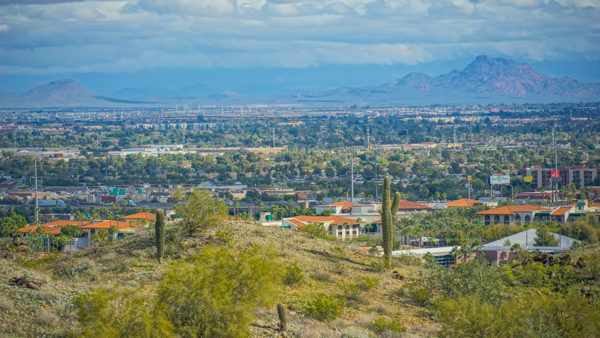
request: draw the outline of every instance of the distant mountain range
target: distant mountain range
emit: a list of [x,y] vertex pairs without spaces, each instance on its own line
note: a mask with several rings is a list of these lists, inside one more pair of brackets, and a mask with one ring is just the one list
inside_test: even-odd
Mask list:
[[155,88],[146,90],[134,89],[123,89],[116,91],[109,97],[94,94],[71,79],[54,81],[31,89],[23,95],[0,94],[0,106],[9,108],[92,107],[163,106],[178,103],[204,104],[227,103],[275,102],[317,104],[449,104],[473,103],[556,102],[600,101],[600,83],[585,84],[569,77],[553,78],[535,71],[527,64],[517,63],[509,59],[479,56],[462,70],[454,70],[448,73],[433,77],[422,73],[411,73],[400,79],[376,86],[358,87],[346,87],[297,93],[293,95],[275,92],[275,88],[268,86],[247,86],[237,87],[233,90],[225,88],[216,89],[202,84],[177,90],[162,90]]
[[456,70],[434,77],[421,73],[411,73],[400,79],[379,86],[363,87],[348,87],[314,93],[300,97],[307,100],[318,100],[323,99],[341,101],[388,102],[414,104],[455,103],[550,102],[599,101],[600,97],[600,83],[587,84],[581,83],[574,79],[566,77],[560,78],[553,78],[535,71],[527,64],[520,64],[506,58],[493,58],[486,56],[479,56],[462,70]]

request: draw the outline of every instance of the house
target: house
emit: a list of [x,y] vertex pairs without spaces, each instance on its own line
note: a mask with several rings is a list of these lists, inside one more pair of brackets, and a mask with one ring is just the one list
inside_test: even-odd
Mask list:
[[483,205],[483,203],[472,199],[463,198],[461,199],[460,199],[448,202],[446,206],[448,208],[471,208],[475,206],[482,205]]
[[90,223],[86,221],[66,220],[56,220],[43,224],[29,225],[19,229],[18,232],[23,234],[36,232],[41,228],[44,233],[50,235],[60,235],[62,228],[66,226],[74,226],[81,227]]
[[126,236],[134,233],[136,229],[127,222],[114,220],[104,220],[100,221],[89,223],[80,227],[87,232],[90,243],[93,236],[103,230],[109,230],[114,229],[115,233],[113,234],[113,238],[122,238]]
[[535,250],[545,252],[555,253],[569,250],[578,240],[558,234],[550,233],[559,244],[556,246],[536,246],[536,240],[538,236],[536,229],[527,229],[527,230],[505,237],[483,245],[480,249],[483,253],[486,259],[497,264],[501,262],[509,262],[511,254],[514,254],[514,248],[518,247],[525,250],[531,251]]
[[153,223],[156,219],[156,214],[147,212],[139,212],[141,213],[137,213],[121,217],[122,220],[130,224],[131,226],[136,227],[147,227]]
[[282,221],[282,227],[294,229],[301,228],[310,224],[319,224],[326,228],[329,234],[342,239],[356,237],[361,233],[361,228],[365,222],[340,216],[332,215],[330,216],[299,216],[288,218],[284,218]]
[[478,212],[477,215],[481,216],[481,220],[485,225],[496,224],[503,224],[507,225],[511,223],[530,224],[535,218],[540,219],[549,219],[551,209],[533,205],[519,205],[517,206],[504,206]]

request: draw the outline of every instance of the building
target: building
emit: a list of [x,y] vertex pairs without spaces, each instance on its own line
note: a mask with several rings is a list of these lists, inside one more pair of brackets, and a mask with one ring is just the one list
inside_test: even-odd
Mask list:
[[288,218],[284,218],[282,221],[282,227],[294,229],[301,228],[310,224],[319,224],[326,228],[329,234],[337,238],[342,239],[356,237],[361,234],[362,227],[365,223],[362,221],[357,220],[340,216],[330,215],[332,216],[299,216]]
[[431,211],[432,209],[429,205],[405,200],[400,200],[398,208],[398,212],[406,214],[406,213],[425,212]]
[[355,202],[347,201],[339,201],[323,205],[319,205],[315,206],[316,214],[321,216],[325,212],[330,211],[336,215],[344,213],[350,213],[354,207],[361,205]]
[[598,168],[576,167],[570,168],[564,168],[562,173],[564,178],[562,183],[570,184],[574,184],[576,188],[581,189],[585,188],[586,186],[590,186],[595,185],[596,180],[600,177],[599,173],[600,169]]
[[565,236],[553,233],[550,234],[558,241],[558,246],[536,246],[537,233],[537,229],[527,229],[527,230],[517,233],[483,245],[480,249],[488,261],[496,263],[495,264],[509,262],[512,254],[514,254],[514,248],[518,247],[525,250],[531,251],[535,250],[538,251],[554,253],[565,251],[570,249],[578,240]]
[[152,224],[153,224],[156,219],[156,214],[147,212],[139,212],[141,213],[137,213],[121,217],[122,220],[130,224],[131,226],[136,227],[147,227]]
[[448,208],[469,208],[480,205],[483,205],[483,203],[475,200],[463,198],[457,200],[448,202],[446,206]]
[[533,205],[520,205],[518,206],[504,206],[488,210],[481,211],[476,214],[482,217],[480,218],[485,225],[496,224],[503,224],[507,225],[512,223],[529,224],[535,219],[549,219],[551,209]]
[[[558,180],[559,185],[566,185],[573,184],[576,188],[581,189],[590,186],[596,185],[597,180],[600,176],[600,168],[591,168],[580,166],[574,167],[566,167],[560,168],[560,176]],[[543,168],[540,166],[533,166],[533,167],[525,169],[525,175],[532,177],[532,185],[537,189],[544,189],[548,190],[552,189],[551,168]]]

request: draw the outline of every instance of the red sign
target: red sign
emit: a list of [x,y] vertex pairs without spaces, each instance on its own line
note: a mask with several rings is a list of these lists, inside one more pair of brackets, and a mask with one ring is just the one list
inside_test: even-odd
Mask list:
[[559,178],[560,176],[560,170],[557,170],[551,169],[550,174],[551,178]]

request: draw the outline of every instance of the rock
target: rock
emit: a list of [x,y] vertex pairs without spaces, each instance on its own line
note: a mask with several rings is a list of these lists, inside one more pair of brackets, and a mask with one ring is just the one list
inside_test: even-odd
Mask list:
[[35,290],[39,290],[43,282],[41,281],[34,280],[29,277],[24,275],[25,276],[17,277],[13,277],[10,281],[11,284],[15,286],[24,287]]
[[392,274],[392,278],[400,280],[404,280],[405,278],[405,277],[401,275],[398,271],[393,271]]

